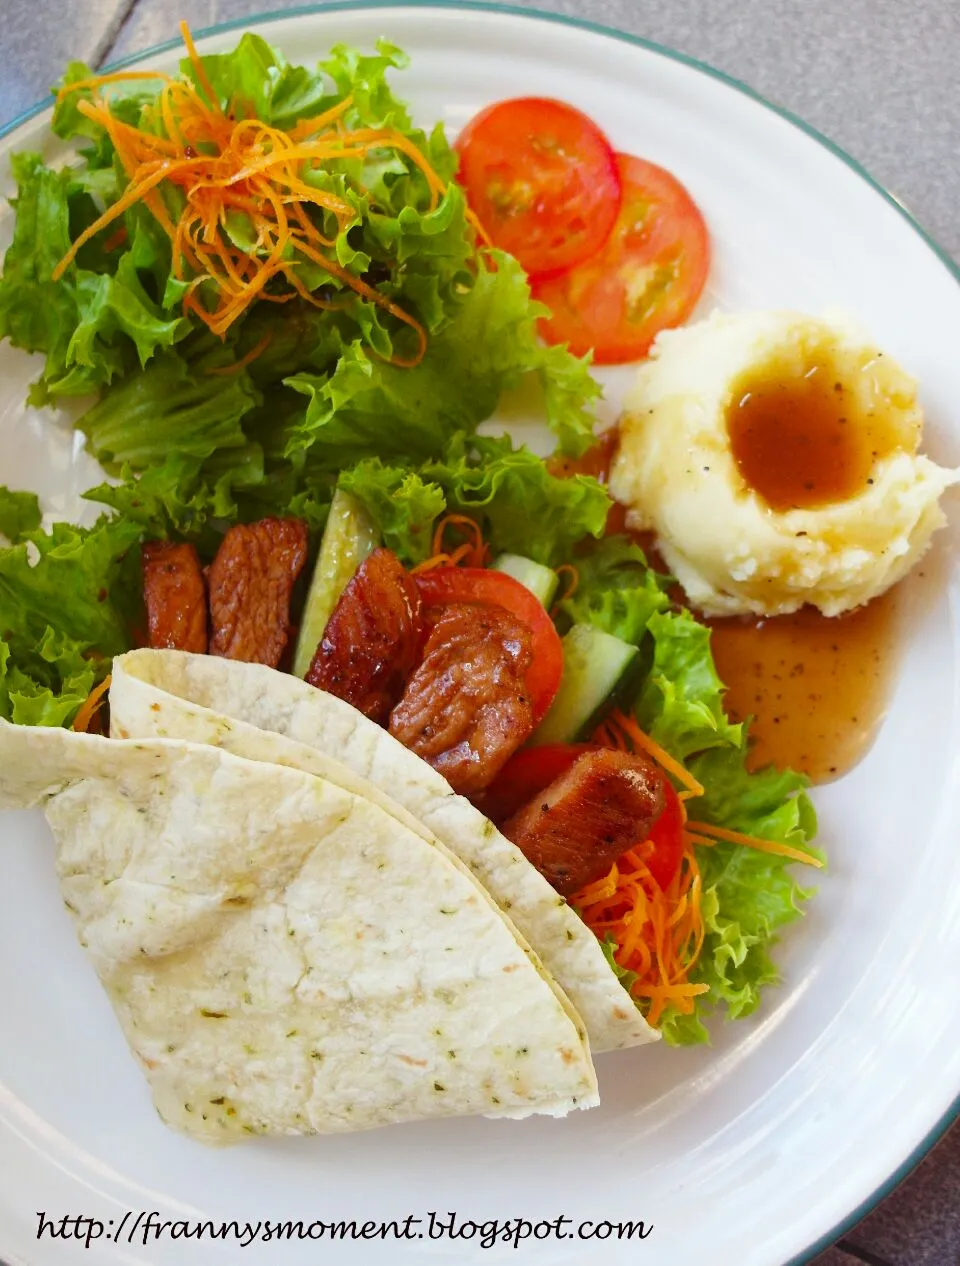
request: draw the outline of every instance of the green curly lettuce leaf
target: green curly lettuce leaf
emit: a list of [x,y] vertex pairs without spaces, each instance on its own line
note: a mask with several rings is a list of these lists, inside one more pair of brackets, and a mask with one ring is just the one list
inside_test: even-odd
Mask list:
[[0,550],[0,716],[25,724],[67,725],[97,680],[109,670],[109,657],[130,648],[132,625],[139,615],[138,552],[134,548],[141,529],[130,521],[102,518],[89,530],[59,523],[48,533],[32,528],[21,533],[22,542]]
[[556,565],[569,558],[575,542],[602,533],[610,503],[606,490],[592,477],[559,478],[551,474],[542,460],[525,447],[514,448],[508,438],[465,437],[459,434],[449,445],[443,458],[414,466],[385,464],[378,458],[368,458],[340,475],[340,486],[357,498],[377,525],[384,541],[409,566],[424,560],[430,553],[434,525],[442,513],[453,512],[474,518],[493,550],[520,553],[547,565]]
[[579,581],[572,595],[561,603],[561,613],[568,621],[590,624],[624,641],[640,646],[652,617],[668,608],[671,602],[666,591],[671,578],[659,574],[649,567],[643,550],[628,536],[615,535],[604,538],[589,550],[578,554],[575,560]]
[[0,486],[0,535],[5,536],[11,544],[17,544],[31,532],[39,528],[42,518],[38,499],[35,493],[11,490],[4,486]]
[[[809,844],[816,830],[815,814],[805,791],[806,777],[771,768],[748,772],[747,727],[730,723],[723,709],[723,690],[710,649],[710,631],[686,611],[659,611],[650,617],[646,627],[653,644],[652,662],[635,704],[638,723],[687,768],[706,790],[704,796],[687,802],[690,817],[763,839],[782,842],[822,860],[822,854]],[[758,1005],[763,987],[779,979],[770,953],[781,928],[797,918],[812,892],[797,876],[797,865],[782,857],[741,845],[721,842],[695,848],[704,886],[701,905],[706,932],[703,948],[690,980],[710,985],[688,1017],[669,1007],[661,1025],[666,1040],[677,1045],[709,1041],[705,1019],[718,1010],[732,1019],[752,1012]]]

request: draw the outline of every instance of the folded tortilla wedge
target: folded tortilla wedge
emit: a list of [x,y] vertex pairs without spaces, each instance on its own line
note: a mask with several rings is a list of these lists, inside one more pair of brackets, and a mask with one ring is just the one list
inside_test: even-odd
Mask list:
[[598,1103],[596,1080],[581,1019],[526,943],[469,870],[438,841],[426,839],[370,800],[309,771],[242,757],[218,747],[162,737],[125,741],[0,721],[0,809],[43,805],[54,835],[62,895],[167,1123],[206,1143],[225,1143],[248,1137],[350,1131],[419,1118],[471,1114],[518,1117],[538,1112],[559,1115]]
[[583,1018],[593,1052],[625,1048],[658,1039],[659,1034],[646,1023],[613,972],[595,935],[520,852],[468,800],[454,793],[442,775],[349,704],[290,675],[262,666],[175,651],[137,650],[115,659],[110,696],[112,733],[121,737],[172,737],[218,746],[244,757],[303,769],[369,800],[428,842],[441,843],[466,864],[530,944]]

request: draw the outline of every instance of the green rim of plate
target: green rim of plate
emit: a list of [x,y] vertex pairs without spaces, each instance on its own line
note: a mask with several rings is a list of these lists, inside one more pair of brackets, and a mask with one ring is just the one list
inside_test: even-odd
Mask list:
[[[650,51],[692,69],[728,86],[795,126],[835,156],[893,207],[934,253],[956,281],[960,284],[960,266],[891,192],[878,182],[862,165],[828,137],[784,107],[775,104],[738,79],[692,57],[655,42],[602,24],[556,13],[528,9],[495,0],[334,0],[320,5],[296,6],[264,14],[252,14],[193,32],[196,39],[291,18],[320,15],[336,11],[388,9],[428,9],[469,10],[520,17],[533,22],[548,22],[580,29]],[[960,1091],[941,1118],[879,1188],[825,1234],[783,1266],[805,1266],[875,1209],[936,1145],[960,1117]],[[181,39],[174,38],[112,62],[105,69],[122,68],[179,47]],[[25,111],[0,128],[0,140],[51,106],[52,96]]]

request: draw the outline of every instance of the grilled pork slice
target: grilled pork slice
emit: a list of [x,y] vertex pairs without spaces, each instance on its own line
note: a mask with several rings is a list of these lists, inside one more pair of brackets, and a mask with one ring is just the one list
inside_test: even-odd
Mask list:
[[533,711],[524,680],[532,659],[532,636],[528,627],[500,606],[456,603],[427,609],[425,620],[430,629],[422,660],[410,678],[401,699],[390,715],[389,732],[440,772],[457,792],[470,795],[486,787],[533,730]]
[[608,873],[613,862],[634,844],[643,841],[665,805],[661,776],[655,766],[643,757],[622,752],[602,749],[582,754],[570,768],[503,824],[500,831],[512,840],[560,894],[568,896]]
[[206,591],[200,562],[194,545],[158,541],[146,543],[141,547],[141,554],[149,647],[157,649],[174,649],[204,654],[208,645]]
[[209,653],[226,658],[277,667],[288,643],[291,625],[289,611],[291,592],[308,554],[308,531],[305,523],[296,519],[267,518],[255,523],[235,525],[227,532],[207,573],[212,631]]
[[308,683],[344,699],[374,721],[385,725],[391,709],[403,691],[405,681],[419,657],[423,636],[420,597],[415,583],[390,549],[378,548],[367,557],[345,588],[328,621],[305,679]]

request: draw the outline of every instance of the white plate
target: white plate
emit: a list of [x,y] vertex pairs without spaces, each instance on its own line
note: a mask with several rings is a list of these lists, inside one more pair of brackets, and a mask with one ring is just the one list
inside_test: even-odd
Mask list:
[[[778,953],[786,981],[751,1020],[719,1028],[711,1050],[642,1049],[598,1059],[603,1107],[564,1121],[447,1121],[339,1138],[254,1144],[219,1153],[205,1150],[163,1128],[58,898],[47,831],[38,815],[5,816],[0,827],[0,1255],[10,1263],[258,1263],[492,1261],[778,1266],[823,1241],[954,1115],[960,1082],[960,906],[957,570],[944,565],[928,602],[918,609],[896,694],[880,740],[856,772],[815,796],[832,865],[807,918],[790,929]],[[313,61],[338,40],[369,46],[382,34],[406,48],[414,62],[396,85],[425,125],[439,118],[455,131],[484,103],[520,92],[568,99],[597,119],[617,145],[670,167],[705,211],[716,248],[709,300],[731,308],[841,306],[861,315],[880,343],[920,377],[929,420],[928,449],[943,461],[960,458],[960,290],[950,270],[902,213],[840,155],[736,86],[659,50],[574,24],[497,11],[405,7],[322,11],[263,23],[263,33],[293,59]],[[157,1210],[161,1218],[377,1220],[455,1211],[460,1219],[570,1217],[566,1232],[582,1221],[644,1219],[655,1228],[645,1241],[554,1239],[484,1250],[477,1239],[237,1244],[165,1238],[144,1245],[37,1239],[38,1217],[82,1213],[119,1224],[127,1208]],[[69,431],[23,414],[22,400],[33,365],[4,348],[0,362],[0,480],[43,490],[58,517],[78,512],[76,493],[94,480]],[[42,114],[0,141],[0,151],[49,146]],[[206,52],[232,46],[237,28],[203,39]],[[171,68],[178,54],[167,48],[150,61]]]

